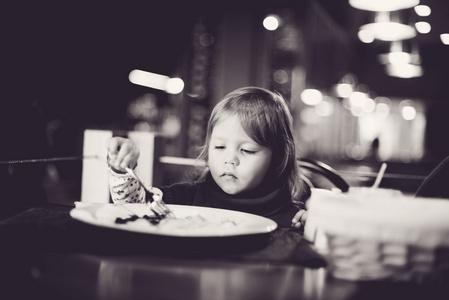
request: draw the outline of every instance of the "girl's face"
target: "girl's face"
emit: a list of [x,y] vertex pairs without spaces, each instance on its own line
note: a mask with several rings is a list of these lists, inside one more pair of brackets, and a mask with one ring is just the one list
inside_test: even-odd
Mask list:
[[271,164],[272,150],[258,144],[247,135],[241,126],[240,121],[237,115],[230,115],[216,124],[211,134],[210,143],[208,151],[209,165],[212,177],[221,189],[228,194],[236,194],[254,189],[262,182]]

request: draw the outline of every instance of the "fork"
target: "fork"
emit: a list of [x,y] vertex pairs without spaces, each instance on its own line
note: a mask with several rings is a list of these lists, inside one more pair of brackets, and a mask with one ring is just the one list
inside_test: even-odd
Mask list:
[[139,183],[150,196],[148,202],[149,200],[149,206],[153,213],[163,218],[166,217],[170,217],[174,218],[175,216],[173,213],[162,200],[163,192],[159,189],[154,187],[148,188],[145,185],[142,181],[133,170],[129,168],[125,168],[128,174],[138,181]]

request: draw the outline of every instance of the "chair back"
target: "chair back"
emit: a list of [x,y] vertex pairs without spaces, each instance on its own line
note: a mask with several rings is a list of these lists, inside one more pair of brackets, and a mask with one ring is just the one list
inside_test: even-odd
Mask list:
[[302,171],[302,180],[311,188],[317,188],[328,189],[337,188],[346,193],[349,189],[349,185],[343,177],[334,169],[325,163],[320,161],[307,158],[300,158],[298,162]]

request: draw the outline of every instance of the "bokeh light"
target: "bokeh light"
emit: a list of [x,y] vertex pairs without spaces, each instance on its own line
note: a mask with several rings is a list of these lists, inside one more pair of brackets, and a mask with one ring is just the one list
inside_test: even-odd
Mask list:
[[351,95],[353,91],[353,87],[351,84],[345,83],[340,83],[336,85],[335,90],[336,93],[338,97],[345,98],[347,98]]
[[277,70],[274,74],[273,76],[275,81],[276,82],[280,84],[284,84],[288,82],[289,78],[289,77],[288,73],[284,70]]
[[318,116],[323,117],[327,117],[331,116],[334,112],[334,105],[331,98],[329,97],[325,97],[325,101],[322,101],[315,106],[315,111]]
[[179,78],[171,78],[167,76],[149,72],[135,69],[130,72],[129,77],[130,82],[134,84],[156,89],[164,91],[170,94],[177,94],[181,92],[184,88],[184,81]]
[[323,100],[323,95],[320,90],[314,89],[305,89],[301,94],[301,98],[304,103],[310,105],[315,105],[319,103]]
[[184,88],[184,82],[182,79],[178,78],[171,78],[169,79],[168,79],[166,84],[165,91],[170,94],[178,94],[182,92]]
[[427,22],[422,21],[415,23],[415,27],[418,32],[422,34],[426,34],[430,32],[431,30],[431,25]]
[[370,30],[361,29],[363,30],[359,30],[358,35],[359,39],[364,43],[371,43],[375,40],[374,35]]
[[417,15],[422,17],[426,17],[430,15],[431,13],[431,8],[429,6],[425,5],[418,5],[414,7],[414,9]]
[[279,26],[279,19],[274,15],[268,15],[263,21],[263,25],[265,29],[272,31],[276,30]]
[[444,34],[440,34],[440,38],[443,44],[448,45],[449,45],[449,33],[442,33]]
[[391,101],[389,98],[385,97],[379,97],[375,98],[376,105],[375,112],[378,117],[382,118],[386,118],[390,114],[391,106]]
[[399,104],[399,105],[401,112],[402,117],[406,120],[412,120],[416,118],[417,112],[414,106],[414,102],[411,100],[407,100],[402,100]]

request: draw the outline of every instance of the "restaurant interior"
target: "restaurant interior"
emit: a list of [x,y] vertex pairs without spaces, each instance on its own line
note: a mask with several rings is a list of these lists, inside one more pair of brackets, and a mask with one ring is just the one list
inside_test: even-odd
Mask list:
[[[121,2],[99,1],[44,4],[38,1],[5,4],[1,19],[1,55],[0,124],[2,143],[0,150],[0,177],[4,193],[0,205],[0,222],[29,208],[49,204],[70,207],[87,197],[109,197],[106,171],[94,164],[106,152],[105,139],[110,136],[151,138],[150,147],[142,146],[141,153],[150,158],[138,165],[148,185],[161,186],[185,180],[195,166],[199,147],[203,145],[209,113],[219,100],[234,89],[245,86],[258,86],[280,93],[289,103],[300,158],[323,165],[353,187],[372,187],[398,190],[403,194],[413,196],[426,178],[449,154],[449,97],[449,2],[445,0],[412,0],[402,6],[402,1],[314,0],[168,0],[164,1]],[[361,290],[360,299],[384,298],[375,285],[362,288],[349,283],[334,281],[326,291],[322,271],[281,266],[274,263],[239,266],[205,261],[198,267],[189,261],[172,262],[158,256],[140,259],[125,255],[116,260],[115,254],[105,257],[64,254],[38,256],[43,267],[37,265],[26,271],[28,282],[41,281],[61,292],[65,287],[84,300],[91,293],[97,295],[91,299],[128,299],[131,284],[138,282],[140,296],[146,293],[139,276],[151,276],[164,287],[170,279],[180,284],[182,275],[189,275],[192,283],[178,290],[166,289],[158,295],[162,297],[171,293],[181,300],[182,292],[199,284],[201,297],[195,299],[260,299],[259,279],[269,273],[268,280],[278,279],[284,289],[272,290],[270,284],[260,289],[273,299],[289,299],[299,291],[309,299],[357,299],[353,294]],[[77,242],[84,237],[76,234],[73,241],[58,231],[48,231],[75,250],[84,249]],[[264,260],[265,251],[239,257],[234,253],[228,257],[251,261]],[[253,289],[226,290],[226,285],[235,284],[234,274]],[[84,276],[99,284],[89,290],[81,286]],[[31,231],[32,241],[54,245]],[[117,245],[112,240],[103,248],[92,239],[93,246],[109,250]],[[117,274],[130,285],[110,284]],[[6,271],[17,269],[3,257]],[[20,266],[26,269],[31,258],[27,257]],[[214,278],[225,284],[225,288],[214,285]],[[292,280],[304,280],[304,286],[298,287]],[[18,269],[10,280],[23,277]],[[382,178],[377,177],[383,166],[387,166]],[[298,240],[283,232],[289,242]],[[26,219],[17,232],[31,223]],[[72,270],[68,273],[59,269],[60,265]],[[276,244],[276,252],[285,246]],[[84,266],[88,273],[77,271]],[[8,278],[2,272],[0,279]]]
[[[50,10],[40,4],[28,3],[29,9],[12,5],[4,20],[9,26],[3,28],[3,47],[2,130],[8,145],[2,151],[2,160],[11,160],[79,156],[83,154],[83,134],[86,129],[110,130],[116,132],[140,131],[153,133],[163,137],[161,156],[195,158],[204,138],[206,121],[213,105],[228,92],[242,86],[259,86],[280,92],[290,103],[301,157],[321,161],[335,169],[352,185],[362,186],[372,184],[383,162],[389,164],[381,185],[413,195],[427,174],[449,154],[449,139],[445,138],[445,129],[449,127],[448,120],[447,82],[449,65],[448,45],[444,45],[441,34],[449,33],[449,7],[444,0],[420,0],[425,12],[420,15],[412,8],[380,14],[344,0],[286,1],[196,1],[167,1],[156,5],[72,4]],[[33,183],[47,202],[59,201],[59,192],[71,200],[79,198],[81,191],[82,161],[76,160],[42,164],[8,165],[23,175],[22,179]],[[400,36],[401,30],[389,30],[381,37],[363,36],[363,25],[374,24],[382,18],[405,23],[404,36]],[[158,170],[159,184],[169,184],[180,179],[186,167],[171,164]],[[175,91],[168,91],[151,83],[151,73],[175,79]],[[425,29],[418,29],[417,24],[424,24]]]

